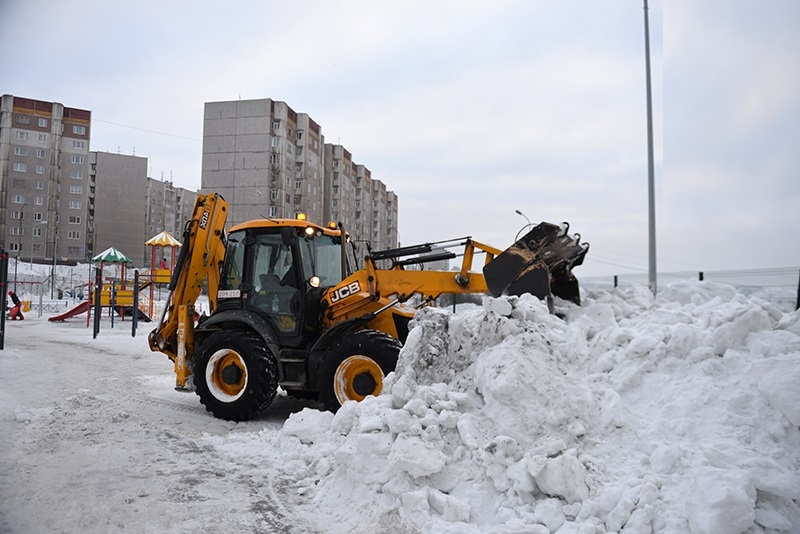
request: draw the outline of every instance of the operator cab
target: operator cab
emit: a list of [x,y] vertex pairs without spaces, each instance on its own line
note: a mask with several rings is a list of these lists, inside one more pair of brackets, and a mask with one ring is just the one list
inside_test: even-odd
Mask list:
[[341,232],[308,223],[301,220],[270,220],[250,221],[233,227],[228,234],[226,259],[222,269],[218,299],[218,309],[248,309],[264,317],[272,324],[280,342],[286,346],[303,347],[305,334],[319,335],[320,298],[324,289],[335,285],[343,280],[343,270]]

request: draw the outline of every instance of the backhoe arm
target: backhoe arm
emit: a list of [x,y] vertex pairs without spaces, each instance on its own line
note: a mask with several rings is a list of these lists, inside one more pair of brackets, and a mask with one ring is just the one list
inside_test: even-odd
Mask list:
[[175,364],[176,387],[185,387],[186,379],[191,375],[187,360],[192,356],[194,348],[194,306],[206,279],[208,284],[208,296],[212,314],[216,307],[216,299],[220,278],[220,271],[226,248],[224,228],[227,218],[228,204],[220,195],[198,195],[192,218],[186,225],[183,235],[183,244],[169,286],[170,294],[159,324],[149,335],[150,350],[165,353]]

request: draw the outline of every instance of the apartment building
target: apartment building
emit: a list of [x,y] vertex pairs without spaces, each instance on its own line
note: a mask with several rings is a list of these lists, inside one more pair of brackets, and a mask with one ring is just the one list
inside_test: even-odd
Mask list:
[[94,184],[92,233],[88,244],[95,255],[113,246],[130,258],[139,266],[144,254],[145,224],[147,177],[148,159],[143,157],[102,152],[90,152],[91,177]]
[[[144,241],[148,240],[162,231],[166,231],[181,242],[186,222],[192,218],[197,192],[174,186],[172,182],[147,178],[146,194],[145,237]],[[145,250],[144,264],[148,266],[150,259],[149,250]],[[172,251],[165,251],[168,259]]]
[[90,222],[89,206],[91,197],[89,152],[91,111],[67,107],[59,104],[5,94],[0,102],[0,245],[17,258],[36,261],[73,261],[84,260],[90,253],[86,245]]
[[351,154],[342,144],[325,144],[320,125],[308,115],[296,112],[284,102],[267,99],[205,103],[201,191],[220,193],[231,204],[227,223],[231,225],[257,218],[291,218],[302,212],[312,221],[324,224],[329,221],[341,222],[365,254],[367,242],[375,250],[397,247],[397,197],[382,181],[374,179],[366,166],[354,162]]
[[325,165],[326,201],[323,219],[341,222],[354,239],[361,255],[367,254],[367,242],[372,250],[382,250],[398,246],[397,223],[397,195],[388,189],[382,181],[373,178],[370,170],[364,165],[355,163],[350,152],[340,145],[325,144]]
[[306,114],[296,112],[284,102],[267,99],[205,103],[204,115],[203,150],[201,182],[201,192],[218,192],[230,203],[228,226],[257,218],[290,218],[302,211],[310,220],[321,221],[323,213],[323,153],[324,139],[319,125]]

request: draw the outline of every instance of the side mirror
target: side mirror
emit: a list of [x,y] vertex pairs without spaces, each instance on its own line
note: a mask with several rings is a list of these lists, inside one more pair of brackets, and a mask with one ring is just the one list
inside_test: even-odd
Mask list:
[[286,226],[281,228],[281,235],[283,244],[289,247],[293,247],[297,242],[297,235],[295,227]]

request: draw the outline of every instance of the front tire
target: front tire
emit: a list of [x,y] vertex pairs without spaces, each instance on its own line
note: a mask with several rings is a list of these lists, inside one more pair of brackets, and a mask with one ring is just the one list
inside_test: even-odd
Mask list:
[[278,380],[277,362],[261,337],[252,332],[233,330],[220,330],[209,337],[200,348],[193,367],[194,384],[201,403],[216,417],[232,421],[243,421],[251,419],[264,411],[272,402],[277,392]]
[[401,345],[398,341],[385,333],[373,330],[359,330],[333,344],[328,350],[322,364],[320,376],[320,399],[328,410],[335,411],[348,400],[360,401],[370,395],[380,394],[385,376],[395,369]]

